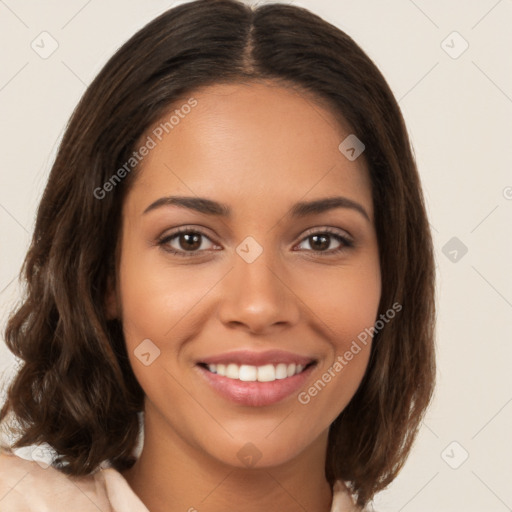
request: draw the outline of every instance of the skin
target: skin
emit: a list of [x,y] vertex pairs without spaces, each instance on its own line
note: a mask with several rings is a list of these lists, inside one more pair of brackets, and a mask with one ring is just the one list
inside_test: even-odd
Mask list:
[[[307,390],[350,346],[360,332],[375,323],[382,289],[369,174],[363,156],[351,162],[337,148],[351,130],[337,123],[329,110],[302,93],[268,82],[212,86],[194,93],[198,104],[146,157],[124,203],[116,291],[108,299],[109,314],[122,320],[132,367],[145,393],[145,443],[139,460],[123,475],[151,512],[193,511],[220,512],[236,503],[237,509],[252,512],[292,511],[329,512],[333,495],[324,474],[328,428],[354,395],[367,368],[371,342],[365,347],[307,404],[299,403],[296,393],[271,406],[255,407],[236,405],[217,394],[198,374],[196,362],[204,357],[239,349],[259,351],[279,349],[314,357],[318,362],[303,389]],[[200,196],[226,204],[232,211],[232,218],[221,218],[173,205],[162,206],[143,213],[148,206],[163,196]],[[355,209],[339,207],[297,219],[287,214],[294,203],[335,196],[347,197],[364,208],[368,218]],[[170,254],[158,241],[182,226],[205,233],[191,258]],[[254,262],[248,264],[235,250],[247,236],[253,237],[264,250]],[[161,352],[147,367],[133,353],[144,339],[150,339]],[[328,236],[322,249],[310,236],[328,227],[353,241],[353,247],[346,247],[334,237]],[[246,443],[252,443],[261,457],[251,468],[236,456]],[[191,254],[186,240],[177,236],[165,246]]]

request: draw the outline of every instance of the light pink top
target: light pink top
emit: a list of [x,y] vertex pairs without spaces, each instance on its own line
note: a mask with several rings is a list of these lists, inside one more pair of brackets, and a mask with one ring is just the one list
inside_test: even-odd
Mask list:
[[[31,461],[0,451],[0,512],[48,512],[57,510],[61,511],[84,512],[150,512],[134,492],[121,474],[112,468],[100,469],[90,476],[78,478],[68,476],[50,466]],[[356,512],[353,502],[341,482],[335,482],[331,512]]]

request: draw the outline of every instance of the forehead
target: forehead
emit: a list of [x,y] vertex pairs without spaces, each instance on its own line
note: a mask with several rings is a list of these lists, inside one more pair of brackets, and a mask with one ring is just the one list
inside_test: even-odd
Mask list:
[[[310,96],[293,89],[270,83],[250,83],[245,84],[219,84],[207,87],[190,94],[181,103],[177,102],[145,135],[141,140],[151,137],[155,144],[142,163],[134,188],[137,194],[149,196],[166,193],[179,193],[213,197],[228,202],[242,199],[246,206],[266,200],[270,206],[275,201],[293,202],[328,195],[343,194],[363,202],[371,214],[371,186],[364,156],[350,162],[337,147],[351,133],[349,128],[336,119],[333,113]],[[179,108],[193,97],[196,102],[192,108]],[[173,123],[168,122],[174,113]]]

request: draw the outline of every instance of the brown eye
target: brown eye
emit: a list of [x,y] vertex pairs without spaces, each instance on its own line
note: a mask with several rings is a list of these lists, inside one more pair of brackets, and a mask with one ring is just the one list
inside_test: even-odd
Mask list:
[[201,245],[201,239],[202,235],[197,233],[182,233],[178,235],[178,244],[182,250],[193,250],[198,249]]
[[203,233],[195,230],[187,229],[183,229],[183,230],[172,233],[163,237],[158,243],[163,249],[173,254],[184,256],[193,256],[203,251],[210,250],[214,247],[213,242]]
[[321,234],[319,235],[312,235],[307,238],[310,240],[310,245],[313,250],[323,251],[328,249],[330,245],[331,235]]
[[332,254],[336,253],[348,248],[353,247],[353,242],[349,237],[330,230],[323,230],[325,231],[320,231],[307,235],[298,246],[299,247],[307,242],[310,247],[301,247],[314,252]]

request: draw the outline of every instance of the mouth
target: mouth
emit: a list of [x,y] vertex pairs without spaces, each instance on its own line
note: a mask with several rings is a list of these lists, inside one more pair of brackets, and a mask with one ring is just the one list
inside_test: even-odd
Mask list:
[[285,364],[287,363],[269,364],[259,366],[244,364],[239,365],[235,363],[223,364],[214,364],[198,363],[198,365],[213,374],[233,380],[245,382],[272,382],[292,377],[301,373],[317,362],[313,361],[305,365],[295,363]]
[[270,351],[263,353],[240,351],[211,357],[197,363],[196,368],[210,387],[226,400],[241,405],[259,407],[277,403],[296,392],[302,387],[317,364],[317,360],[312,358],[279,351]]

